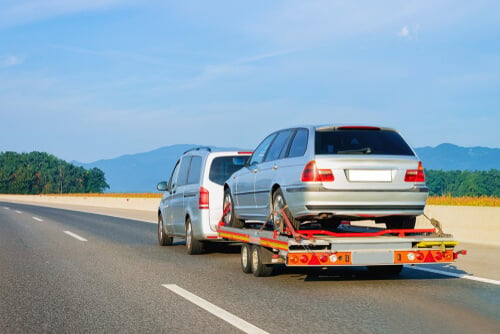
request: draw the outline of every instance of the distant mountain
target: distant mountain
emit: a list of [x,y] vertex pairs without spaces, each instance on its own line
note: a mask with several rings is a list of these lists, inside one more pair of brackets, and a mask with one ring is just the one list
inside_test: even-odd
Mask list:
[[[185,151],[201,145],[182,144],[164,147],[148,152],[121,156],[113,159],[101,160],[91,163],[72,162],[73,164],[87,168],[97,167],[105,173],[106,180],[110,187],[109,192],[155,192],[157,182],[168,179],[178,157]],[[500,169],[500,149],[496,148],[474,147],[469,148],[448,144],[442,144],[436,147],[429,147],[417,148],[416,151],[423,163],[424,168],[438,170],[481,170]],[[211,146],[215,150],[228,149],[241,150],[237,148],[218,148]]]
[[500,148],[474,147],[462,147],[448,143],[444,143],[434,147],[430,147],[416,148],[415,150],[422,162],[425,169],[440,170],[471,170],[469,171],[481,170],[500,169]]
[[[119,193],[128,192],[134,193],[151,192],[156,192],[156,186],[159,181],[168,180],[171,172],[176,162],[183,152],[192,148],[198,147],[203,145],[178,144],[180,145],[167,146],[148,152],[121,156],[113,159],[100,160],[95,162],[89,163],[72,162],[74,165],[81,166],[88,169],[96,167],[102,170],[105,174],[106,180],[110,187],[107,192]],[[211,150],[239,150],[236,148],[218,148],[210,145]]]

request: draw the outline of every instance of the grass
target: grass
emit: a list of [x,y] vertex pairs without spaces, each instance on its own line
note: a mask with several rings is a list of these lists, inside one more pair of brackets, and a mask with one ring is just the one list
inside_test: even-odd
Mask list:
[[500,198],[491,196],[469,197],[462,197],[440,196],[433,196],[428,198],[427,203],[429,205],[434,205],[457,206],[470,206],[493,207],[500,207]]
[[[433,196],[432,196],[428,198],[427,203],[429,205],[460,206],[473,206],[496,207],[500,207],[500,198],[492,196],[470,197]],[[57,196],[80,197],[92,197],[115,198],[162,198],[162,193],[93,193],[87,194],[57,194],[43,195],[46,196]]]
[[113,198],[161,198],[163,193],[73,193],[71,194],[43,194],[43,196],[54,196],[75,197],[90,197]]

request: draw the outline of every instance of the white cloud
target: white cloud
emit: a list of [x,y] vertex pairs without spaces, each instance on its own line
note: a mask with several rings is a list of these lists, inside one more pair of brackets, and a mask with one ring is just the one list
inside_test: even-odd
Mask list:
[[11,67],[22,64],[24,62],[24,58],[22,57],[15,56],[11,55],[9,55],[0,60],[0,67],[3,68]]
[[404,25],[406,26],[403,26],[401,30],[398,32],[398,36],[403,37],[408,37],[410,34],[410,30],[409,32],[408,26]]

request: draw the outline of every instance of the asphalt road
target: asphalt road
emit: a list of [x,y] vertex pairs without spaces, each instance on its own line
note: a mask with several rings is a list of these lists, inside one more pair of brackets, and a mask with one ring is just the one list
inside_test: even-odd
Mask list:
[[169,247],[159,247],[156,238],[156,225],[133,220],[88,213],[11,203],[0,203],[0,333],[48,332],[53,333],[82,332],[201,333],[281,332],[306,333],[500,333],[500,285],[452,277],[406,268],[398,278],[382,279],[372,276],[363,268],[316,270],[278,268],[273,277],[259,278],[242,273],[239,264],[239,247],[214,247],[205,255],[187,256],[182,239]]

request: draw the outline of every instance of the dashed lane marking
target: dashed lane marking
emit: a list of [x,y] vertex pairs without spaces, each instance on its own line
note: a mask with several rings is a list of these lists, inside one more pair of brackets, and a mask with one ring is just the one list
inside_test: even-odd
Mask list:
[[168,289],[210,313],[229,323],[230,324],[235,327],[246,333],[258,334],[262,334],[269,333],[261,329],[230,313],[209,302],[174,284],[163,284],[162,286]]
[[423,271],[454,277],[467,279],[496,285],[500,285],[500,281],[491,279],[483,278],[465,274],[461,274],[455,273],[439,270],[431,269],[432,268],[417,267],[405,266],[406,268]]
[[88,240],[72,232],[68,231],[64,231],[64,233],[78,240],[83,242],[87,242]]
[[16,213],[21,214],[22,214],[22,211],[16,210],[15,211]]
[[37,221],[42,222],[43,222],[43,219],[36,217],[33,216],[32,218]]

